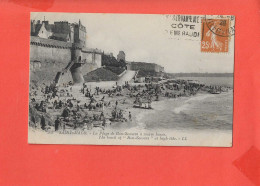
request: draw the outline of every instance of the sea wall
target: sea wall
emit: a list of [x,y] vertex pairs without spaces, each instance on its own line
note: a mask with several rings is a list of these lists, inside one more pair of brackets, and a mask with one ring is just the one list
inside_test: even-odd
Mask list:
[[[85,61],[85,64],[83,64],[81,69],[82,75],[84,75],[100,67],[101,67],[101,51],[96,49],[84,48],[81,46],[75,45],[71,43],[49,39],[47,39],[31,36],[30,45],[30,62],[31,80],[48,82],[53,81],[57,73],[63,69],[76,57],[77,60]],[[61,78],[63,79],[70,80],[71,74],[65,78]]]
[[[72,44],[61,41],[51,40],[52,39],[47,39],[31,36],[30,41],[30,80],[36,82],[40,82],[49,83],[53,81],[57,73],[58,72],[62,70],[71,60],[71,50]],[[67,80],[70,78],[64,78]]]
[[85,66],[84,64],[82,67],[82,71],[83,75],[87,75],[86,74],[101,67],[101,52],[98,51],[94,49],[88,49],[84,48],[81,50],[82,56],[83,61],[85,58],[86,60]]
[[83,55],[83,59],[86,59],[87,61],[87,63],[91,63],[98,67],[99,69],[101,66],[102,54],[100,50],[96,49],[92,49],[84,48],[81,50]]
[[71,60],[71,51],[70,49],[54,48],[45,47],[41,46],[31,45],[30,52],[30,61],[38,61],[42,62],[51,61],[57,62],[55,61],[62,62],[65,64],[69,63]]
[[61,62],[65,64],[65,65],[69,63],[71,60],[71,48],[72,44],[70,43],[48,39],[41,38],[37,37],[31,36],[30,47],[30,61],[34,61],[47,62],[45,61],[52,62]]
[[[58,72],[60,72],[64,67],[64,63],[60,61],[48,61],[40,62],[30,61],[30,81],[41,82],[48,83],[48,84],[54,80],[57,73]],[[72,82],[72,79],[71,80]]]

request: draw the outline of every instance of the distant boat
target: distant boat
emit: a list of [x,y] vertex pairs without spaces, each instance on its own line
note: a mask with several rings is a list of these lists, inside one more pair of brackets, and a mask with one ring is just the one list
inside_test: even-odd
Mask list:
[[154,109],[151,107],[145,107],[137,105],[132,106],[135,108],[146,109]]
[[213,92],[210,94],[220,94],[222,92]]
[[214,94],[220,94],[222,92],[220,91],[214,90],[210,90],[209,93]]

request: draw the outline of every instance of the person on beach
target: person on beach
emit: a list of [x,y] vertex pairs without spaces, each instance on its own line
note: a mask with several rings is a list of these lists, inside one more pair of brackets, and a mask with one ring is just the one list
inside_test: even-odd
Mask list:
[[104,113],[102,111],[100,115],[100,120],[103,120],[104,118]]
[[34,115],[32,115],[31,119],[33,126],[32,124],[33,128],[36,128],[36,120]]
[[132,121],[132,116],[130,110],[129,113],[129,121]]
[[57,117],[57,119],[55,121],[55,131],[59,130],[60,122],[59,117]]
[[116,111],[114,110],[112,110],[111,114],[113,119],[117,118],[116,117]]
[[151,101],[148,101],[148,108],[151,109],[152,108],[151,105]]
[[106,125],[106,121],[104,117],[102,121],[102,126],[105,127]]
[[44,116],[42,114],[41,118],[41,122],[40,122],[42,130],[45,130],[46,125]]
[[139,107],[142,107],[142,103],[140,99],[139,102]]
[[64,110],[63,109],[62,117],[67,118],[69,117],[69,110],[66,106]]
[[121,109],[119,112],[119,117],[118,115],[119,119],[123,119],[123,113]]

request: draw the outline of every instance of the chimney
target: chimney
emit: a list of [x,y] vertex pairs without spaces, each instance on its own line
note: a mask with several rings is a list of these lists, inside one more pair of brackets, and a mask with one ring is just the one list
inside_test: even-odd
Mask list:
[[49,21],[42,21],[42,23],[44,23],[46,25],[50,24],[49,23]]
[[31,20],[31,34],[32,36],[35,32],[35,21],[33,20]]

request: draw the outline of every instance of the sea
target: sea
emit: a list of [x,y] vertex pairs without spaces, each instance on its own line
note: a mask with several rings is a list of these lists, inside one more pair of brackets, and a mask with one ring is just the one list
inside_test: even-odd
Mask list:
[[[183,97],[175,99],[172,99],[155,102],[152,103],[153,110],[149,110],[141,112],[137,115],[137,125],[141,128],[148,130],[159,129],[171,129],[188,131],[191,130],[232,130],[233,110],[233,89],[232,89],[227,92],[223,92],[220,94],[214,94],[204,93],[198,94],[194,96],[188,97]],[[184,79],[197,80],[209,85],[220,85],[227,86],[233,88],[233,78],[231,77],[182,77],[179,79]]]

